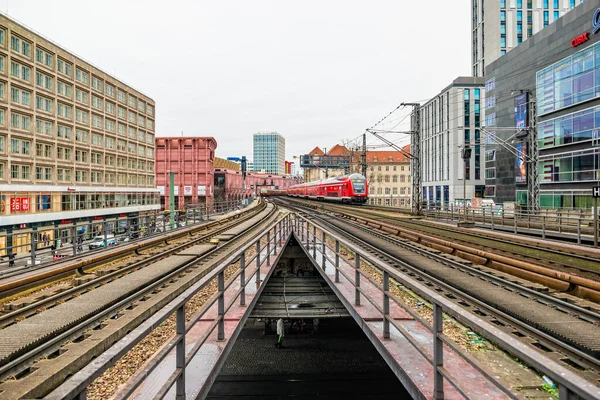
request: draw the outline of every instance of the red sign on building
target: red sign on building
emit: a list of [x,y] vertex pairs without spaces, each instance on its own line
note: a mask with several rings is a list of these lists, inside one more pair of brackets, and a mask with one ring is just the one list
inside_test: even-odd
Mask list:
[[11,198],[10,204],[10,208],[11,212],[29,211],[30,209],[30,199],[28,198]]

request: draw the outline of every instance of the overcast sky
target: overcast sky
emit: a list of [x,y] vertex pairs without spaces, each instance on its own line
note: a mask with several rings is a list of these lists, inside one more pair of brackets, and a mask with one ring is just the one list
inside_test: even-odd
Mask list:
[[[402,102],[425,100],[435,95],[457,77],[470,74],[470,2],[465,0],[298,0],[292,1],[158,0],[0,0],[3,12],[153,98],[156,102],[157,136],[187,135],[214,136],[218,142],[217,157],[248,155],[252,159],[252,132],[276,130],[286,137],[287,159],[309,152],[316,145],[329,148],[343,139],[354,139]],[[398,110],[383,127],[390,128],[401,121],[406,111]],[[395,129],[409,129],[407,118]],[[389,135],[389,139],[400,140],[400,135]],[[370,138],[369,143],[376,144],[377,140]]]

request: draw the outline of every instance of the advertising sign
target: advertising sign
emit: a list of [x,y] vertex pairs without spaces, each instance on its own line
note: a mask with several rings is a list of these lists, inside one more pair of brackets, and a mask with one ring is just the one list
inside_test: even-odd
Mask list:
[[30,210],[30,199],[28,198],[11,198],[10,206],[10,210],[13,212],[28,211]]
[[206,196],[206,186],[198,186],[197,190],[197,194],[200,196]]
[[184,195],[192,195],[192,186],[185,186],[183,187],[184,193]]
[[528,125],[527,120],[528,122],[528,93],[523,93],[515,97],[515,126],[517,127],[517,131],[521,131],[525,129]]
[[515,146],[517,152],[515,174],[515,184],[527,184],[527,172],[526,161],[527,147],[526,143],[517,143]]

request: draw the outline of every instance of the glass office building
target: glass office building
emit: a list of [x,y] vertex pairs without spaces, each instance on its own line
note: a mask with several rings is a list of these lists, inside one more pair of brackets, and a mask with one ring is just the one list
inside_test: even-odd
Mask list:
[[[541,121],[538,125],[538,144],[540,151],[538,170],[541,184],[558,183],[567,183],[576,184],[586,182],[597,182],[600,178],[600,134],[600,108],[594,99],[600,96],[600,42],[584,48],[536,73],[537,111]],[[551,190],[545,189],[540,198],[541,207],[559,207],[590,208],[593,203],[589,190],[574,187],[567,189]]]
[[253,167],[254,171],[283,175],[285,174],[285,138],[277,132],[261,132],[253,134]]
[[533,167],[529,161],[519,163],[514,151],[505,148],[501,141],[513,146],[527,142],[527,132],[518,135],[518,118],[516,111],[516,98],[525,92],[529,97],[525,114],[535,111],[535,136],[538,145],[537,154],[532,154],[530,149],[525,149],[528,157],[537,156],[537,171],[540,188],[539,202],[542,208],[590,209],[593,205],[592,188],[600,183],[600,55],[600,33],[595,16],[599,7],[598,2],[584,2],[560,18],[557,24],[551,24],[491,64],[486,69],[486,123],[489,116],[495,116],[485,127],[486,135],[493,140],[486,142],[486,169],[495,168],[495,175],[486,177],[486,194],[493,194],[496,203],[516,201],[522,204],[528,204],[528,174],[521,172]]

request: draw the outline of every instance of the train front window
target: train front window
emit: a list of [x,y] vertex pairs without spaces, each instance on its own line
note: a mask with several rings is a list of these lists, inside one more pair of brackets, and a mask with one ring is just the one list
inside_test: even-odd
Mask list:
[[361,179],[352,179],[352,185],[354,189],[354,193],[357,194],[364,194],[365,192],[365,181]]

